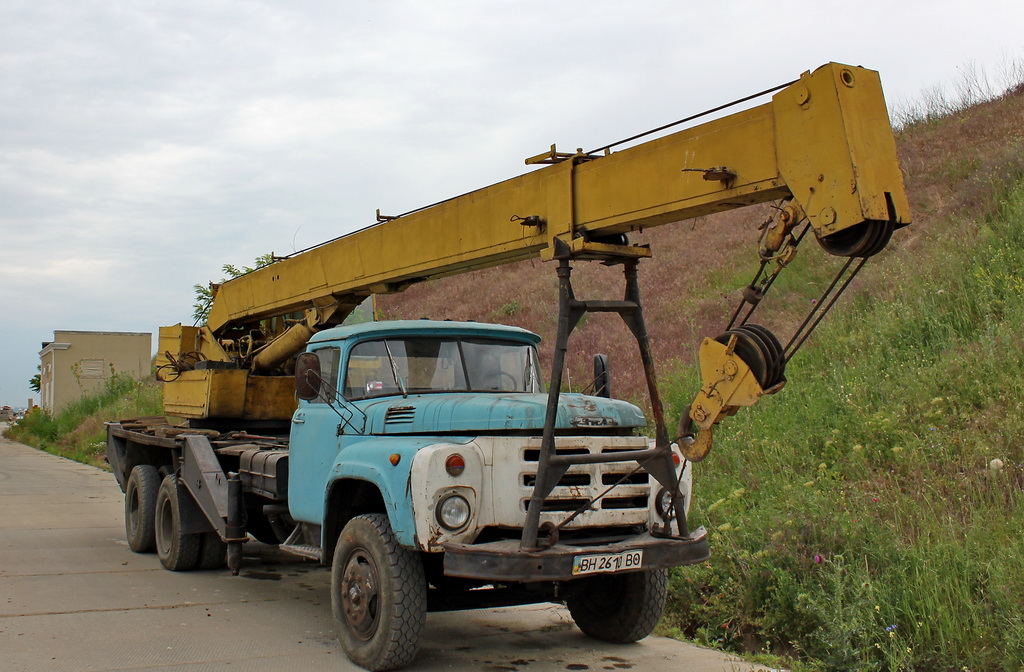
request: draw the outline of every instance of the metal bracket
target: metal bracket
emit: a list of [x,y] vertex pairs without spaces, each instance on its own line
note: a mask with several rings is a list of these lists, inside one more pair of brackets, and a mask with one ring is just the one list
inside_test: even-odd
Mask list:
[[[616,249],[624,246],[600,245],[600,254],[587,243],[577,249],[556,238],[553,244],[559,264],[557,271],[559,282],[559,319],[535,485],[529,501],[520,548],[524,551],[536,551],[548,545],[538,538],[541,533],[540,516],[546,499],[570,466],[575,464],[634,460],[643,465],[660,484],[671,492],[678,492],[678,482],[654,368],[654,362],[643,316],[637,274],[639,258],[649,255],[649,249],[638,255],[634,248],[625,247],[622,254],[615,254]],[[556,455],[554,432],[569,335],[587,312],[614,312],[620,315],[637,341],[646,379],[655,423],[655,448],[630,453],[614,452],[597,455]],[[581,301],[576,299],[572,285],[570,261],[574,259],[621,263],[624,269],[625,295],[622,301]],[[680,538],[687,537],[689,533],[684,507],[676,505],[675,518]]]

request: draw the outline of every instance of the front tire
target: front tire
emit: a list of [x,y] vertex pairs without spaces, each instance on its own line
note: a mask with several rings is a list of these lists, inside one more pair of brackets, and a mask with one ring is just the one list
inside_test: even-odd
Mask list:
[[155,516],[157,492],[160,486],[160,478],[157,468],[151,465],[137,465],[131,471],[125,489],[125,516],[126,539],[131,550],[137,553],[151,553],[156,550],[155,529]]
[[202,535],[193,533],[182,533],[181,528],[181,513],[177,477],[173,474],[168,474],[162,481],[156,498],[155,515],[155,528],[156,550],[162,565],[167,569],[173,571],[188,571],[196,568],[199,558]]
[[576,592],[566,600],[566,604],[577,626],[587,635],[611,643],[632,643],[650,635],[663,614],[667,593],[667,569],[619,574],[600,575],[582,580]]
[[423,564],[418,554],[398,545],[386,514],[365,514],[351,519],[340,534],[333,559],[331,588],[332,608],[337,623],[339,640],[352,661],[370,670],[380,671],[397,669],[411,662],[418,652],[426,616],[427,588]]

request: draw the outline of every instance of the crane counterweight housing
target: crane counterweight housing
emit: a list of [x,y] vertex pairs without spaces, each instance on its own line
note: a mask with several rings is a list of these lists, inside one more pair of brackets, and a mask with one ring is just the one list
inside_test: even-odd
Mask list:
[[[396,669],[416,657],[427,611],[544,601],[564,601],[583,632],[606,641],[632,642],[651,633],[664,607],[667,569],[704,561],[710,554],[706,531],[687,520],[692,494],[692,464],[708,456],[715,427],[731,414],[786,386],[785,365],[867,260],[886,247],[894,231],[909,223],[909,209],[878,74],[865,68],[830,63],[775,90],[768,102],[646,141],[595,153],[550,151],[527,160],[532,171],[402,216],[378,218],[378,224],[315,247],[215,287],[206,325],[161,327],[158,363],[166,415],[185,419],[174,426],[161,417],[108,423],[108,459],[125,496],[126,528],[133,551],[155,551],[164,567],[177,571],[224,566],[238,573],[243,543],[252,538],[332,567],[332,605],[343,647],[352,660],[372,670]],[[629,232],[768,201],[780,201],[776,218],[754,237],[761,267],[725,330],[699,348],[703,386],[680,423],[679,439],[670,441],[637,279],[638,265],[652,250],[628,243]],[[346,317],[370,295],[399,292],[415,283],[532,258],[550,261],[559,281],[558,324],[549,376],[540,374],[537,335],[509,326],[425,320],[342,325]],[[636,341],[650,403],[650,421],[636,405],[610,398],[606,360],[597,358],[595,395],[561,392],[568,337],[586,313],[616,313]],[[750,317],[808,233],[828,255],[848,258],[843,269],[787,345]],[[572,283],[573,264],[596,261],[622,268],[624,289],[617,298],[578,299]]]

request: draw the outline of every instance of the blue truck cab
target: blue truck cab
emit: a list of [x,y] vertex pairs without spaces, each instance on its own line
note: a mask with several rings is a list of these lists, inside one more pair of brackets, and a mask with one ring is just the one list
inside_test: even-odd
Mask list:
[[[380,498],[394,533],[401,546],[437,553],[445,541],[472,543],[487,526],[513,528],[524,510],[518,501],[530,484],[523,478],[530,468],[508,469],[511,464],[521,465],[544,424],[547,396],[542,386],[536,347],[540,337],[520,328],[469,322],[419,320],[367,323],[324,330],[310,340],[306,351],[317,356],[321,385],[315,398],[300,401],[291,422],[290,481],[303,485],[290,488],[289,509],[294,520],[321,527],[319,541],[326,551],[343,520],[332,520],[349,496]],[[596,428],[610,440],[646,448],[646,440],[632,435],[646,423],[639,408],[624,401],[573,394],[562,394],[555,426],[560,433],[577,435]],[[459,496],[469,504],[468,521],[454,529],[434,509],[443,509],[446,496]],[[511,482],[496,484],[486,476],[506,475]],[[647,496],[632,499],[646,512]],[[444,468],[450,458],[464,466]],[[460,501],[447,507],[466,508]]]

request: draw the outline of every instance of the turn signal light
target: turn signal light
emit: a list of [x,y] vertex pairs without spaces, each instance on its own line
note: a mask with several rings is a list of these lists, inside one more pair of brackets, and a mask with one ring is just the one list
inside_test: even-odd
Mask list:
[[453,476],[459,476],[464,472],[465,466],[465,460],[460,454],[456,453],[449,456],[448,457],[445,462],[445,468],[448,473]]

